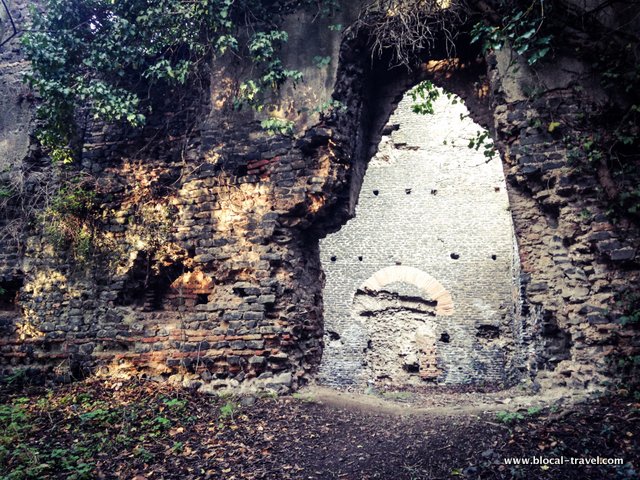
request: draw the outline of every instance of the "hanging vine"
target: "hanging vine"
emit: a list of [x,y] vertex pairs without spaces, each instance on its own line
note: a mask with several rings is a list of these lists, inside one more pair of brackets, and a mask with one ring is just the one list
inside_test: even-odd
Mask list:
[[286,80],[301,81],[301,72],[285,68],[277,54],[278,46],[287,41],[287,33],[279,28],[282,15],[313,6],[321,10],[335,6],[332,0],[267,1],[259,0],[159,0],[152,2],[144,0],[45,0],[41,10],[33,6],[33,27],[23,36],[23,44],[32,67],[26,78],[29,84],[37,90],[42,100],[38,113],[43,125],[36,135],[54,161],[68,163],[75,157],[70,142],[74,134],[74,114],[79,107],[86,107],[93,116],[109,121],[123,121],[134,127],[144,124],[151,109],[150,95],[156,85],[184,85],[201,73],[209,58],[230,53],[248,58],[258,67],[256,78],[241,85],[237,105],[248,104],[257,109],[262,108],[265,92],[278,89]]

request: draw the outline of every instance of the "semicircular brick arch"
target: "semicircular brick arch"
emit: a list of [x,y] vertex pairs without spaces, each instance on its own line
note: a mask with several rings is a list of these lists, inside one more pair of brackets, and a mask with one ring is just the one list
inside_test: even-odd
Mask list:
[[418,268],[406,266],[389,266],[378,271],[370,277],[358,289],[365,290],[377,291],[381,289],[385,286],[395,282],[405,282],[416,286],[425,292],[429,299],[437,302],[436,310],[436,314],[441,315],[452,315],[455,311],[452,297],[448,291],[434,278]]

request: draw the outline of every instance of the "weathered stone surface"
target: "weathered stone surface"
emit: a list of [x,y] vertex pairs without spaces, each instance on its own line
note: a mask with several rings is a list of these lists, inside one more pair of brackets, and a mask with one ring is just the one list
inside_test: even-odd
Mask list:
[[[41,230],[22,223],[23,208],[16,198],[3,207],[0,248],[0,286],[8,292],[0,306],[0,370],[5,373],[21,368],[46,371],[60,378],[98,371],[114,374],[148,374],[209,391],[221,388],[294,388],[317,370],[323,350],[323,277],[317,239],[337,230],[354,214],[368,162],[373,155],[392,110],[405,90],[419,79],[370,56],[364,34],[330,32],[324,19],[311,27],[320,40],[314,42],[299,20],[287,48],[287,58],[298,61],[307,78],[298,90],[284,88],[281,113],[295,121],[301,133],[294,138],[269,136],[258,127],[261,119],[249,111],[234,112],[228,86],[238,79],[243,67],[214,61],[209,92],[190,89],[162,92],[147,126],[136,132],[94,121],[80,127],[84,144],[78,169],[96,179],[95,186],[100,205],[95,228],[102,244],[90,268],[74,262],[69,253],[55,248]],[[589,62],[567,57],[547,61],[536,73],[506,47],[482,65],[462,58],[467,46],[460,45],[461,59],[447,64],[433,60],[416,70],[464,98],[473,118],[492,130],[502,157],[520,261],[514,312],[493,310],[496,318],[508,312],[510,319],[497,321],[500,334],[524,339],[532,348],[515,363],[545,385],[560,381],[583,389],[607,371],[603,348],[631,352],[636,339],[615,322],[620,293],[638,290],[638,230],[629,221],[613,224],[595,172],[581,171],[570,165],[565,138],[578,138],[599,128],[583,115],[613,103],[594,81]],[[30,140],[34,107],[32,95],[18,82],[25,63],[14,40],[0,51],[0,166],[10,168],[0,176],[26,192],[36,215],[48,199],[31,193],[55,191],[56,176],[47,159]],[[322,119],[310,113],[315,105],[331,99],[341,101],[345,107]],[[494,323],[488,322],[476,345],[490,356],[492,339]],[[322,71],[312,63],[313,54],[332,56],[331,65]],[[27,1],[15,0],[10,7],[24,23]],[[458,247],[448,261],[462,264],[472,257]],[[423,184],[402,186],[400,194],[415,198]],[[400,367],[421,369],[420,358],[407,357]],[[444,195],[441,185],[428,185],[429,196]],[[561,123],[561,136],[549,131],[549,122]],[[441,373],[424,363],[423,369],[431,379]],[[376,198],[382,202],[389,192],[381,187]],[[388,260],[402,262],[402,251]],[[423,343],[425,356],[432,345]],[[488,370],[487,378],[501,376]]]
[[[321,381],[330,384],[366,384],[377,381],[420,384],[425,381],[450,384],[514,382],[520,377],[522,358],[526,349],[522,338],[513,335],[518,296],[516,247],[504,176],[498,158],[488,161],[482,151],[468,148],[468,144],[482,129],[468,118],[468,110],[459,103],[453,103],[443,94],[434,106],[435,114],[424,116],[412,112],[410,95],[405,95],[386,125],[391,136],[383,136],[377,155],[369,162],[361,189],[355,216],[337,233],[321,240],[321,258],[326,276],[323,298],[325,306],[325,347],[319,374]],[[410,271],[401,282],[394,282],[372,292],[363,292],[358,289],[371,276],[394,264],[416,268],[432,276],[450,296],[451,307],[444,312],[437,292],[417,281],[418,273]],[[477,338],[474,325],[479,322],[503,324],[506,335],[486,345]],[[385,290],[400,294],[399,298],[386,298]]]

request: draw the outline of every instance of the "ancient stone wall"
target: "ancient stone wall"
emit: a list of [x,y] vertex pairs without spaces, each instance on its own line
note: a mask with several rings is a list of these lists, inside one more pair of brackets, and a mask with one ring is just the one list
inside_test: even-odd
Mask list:
[[[325,305],[325,349],[320,372],[321,380],[328,383],[365,383],[388,377],[390,381],[419,383],[425,377],[416,363],[420,347],[416,337],[420,321],[432,324],[437,350],[435,360],[439,373],[428,380],[440,383],[501,383],[519,376],[515,371],[508,372],[506,361],[519,347],[520,339],[514,336],[514,263],[515,241],[504,177],[499,155],[489,160],[480,149],[469,149],[468,144],[483,130],[468,117],[468,112],[458,99],[454,102],[443,94],[435,103],[433,116],[412,113],[412,99],[406,95],[390,118],[377,155],[369,162],[355,215],[340,231],[321,240],[321,259],[326,276],[323,294]],[[379,305],[363,299],[368,295],[358,288],[379,270],[395,265],[420,269],[441,284],[453,300],[451,311],[425,313],[409,305],[402,307],[383,296]],[[409,296],[413,303],[420,297],[426,302],[435,300],[429,292],[407,288],[405,279],[398,277],[401,284],[393,283],[383,288]],[[371,354],[385,359],[376,361],[388,368],[372,368]]]
[[[321,277],[316,234],[307,232],[326,201],[332,182],[341,181],[347,166],[331,164],[341,154],[338,146],[330,146],[331,130],[316,126],[297,138],[269,134],[260,127],[261,117],[249,111],[235,112],[232,106],[234,86],[246,72],[245,65],[226,60],[214,66],[210,79],[215,88],[209,93],[203,84],[158,93],[153,115],[141,132],[80,118],[82,149],[81,162],[57,174],[47,165],[49,191],[32,208],[33,227],[23,236],[24,252],[8,244],[3,269],[18,271],[25,283],[7,294],[21,294],[3,318],[1,341],[3,373],[26,369],[31,372],[50,372],[61,379],[96,372],[112,375],[138,373],[209,388],[244,385],[283,389],[294,386],[316,366],[321,354],[322,318]],[[62,244],[50,234],[56,226],[45,208],[59,192],[72,187],[76,178],[96,195],[98,205],[91,213],[91,222],[77,227],[90,233],[92,247],[80,257],[73,244]],[[329,19],[316,22],[318,35],[334,42],[314,42],[325,53],[333,53],[334,64],[319,69],[307,55],[303,56],[307,82],[297,88],[297,104],[285,98],[278,114],[300,113],[296,120],[300,126],[318,121],[319,115],[309,110],[326,102],[319,85],[327,84],[336,71],[340,33],[328,30]],[[28,124],[16,120],[20,141],[29,146]],[[19,164],[14,171],[25,167],[29,159],[17,148],[11,148]],[[291,43],[300,44],[306,32],[302,32]],[[16,47],[10,58],[21,58]]]
[[[0,287],[4,293],[0,298],[0,331],[5,332],[6,325],[13,324],[18,313],[16,304],[19,291],[23,283],[22,265],[26,239],[27,222],[24,212],[31,211],[40,200],[42,189],[42,182],[47,175],[43,170],[42,165],[33,157],[34,149],[29,136],[34,116],[33,95],[22,81],[22,72],[29,67],[27,62],[22,58],[17,38],[9,39],[13,32],[8,14],[2,5],[0,41],[8,41],[0,50]],[[15,1],[7,1],[10,13],[17,27],[23,27],[28,20],[27,2]]]
[[[508,49],[477,63],[474,52],[461,42],[457,58],[445,71],[427,55],[421,74],[389,68],[389,58],[370,57],[366,32],[350,30],[343,34],[318,26],[317,38],[291,38],[291,58],[303,59],[309,83],[283,97],[278,113],[305,128],[295,137],[269,135],[259,127],[261,117],[231,109],[234,86],[250,69],[230,58],[215,62],[211,73],[185,89],[158,90],[156,112],[144,130],[132,131],[78,118],[82,133],[82,159],[70,170],[55,169],[29,139],[33,107],[17,81],[23,62],[15,40],[2,49],[2,161],[11,166],[2,181],[24,175],[25,191],[3,204],[0,270],[4,290],[0,328],[0,363],[3,374],[23,370],[53,373],[62,378],[89,373],[144,374],[206,389],[240,385],[287,389],[311,378],[319,365],[323,346],[323,275],[317,239],[338,230],[354,212],[369,160],[377,148],[385,124],[406,89],[425,76],[464,97],[473,117],[491,129],[501,150],[520,257],[520,298],[513,335],[536,347],[535,355],[518,364],[545,385],[561,382],[580,389],[591,385],[610,370],[607,355],[617,350],[630,354],[638,347],[634,332],[619,326],[619,293],[638,289],[638,232],[632,222],[613,222],[596,173],[575,168],[566,139],[579,139],[598,128],[584,113],[606,108],[608,100],[590,66],[567,49],[532,72],[525,63],[515,69]],[[83,230],[93,242],[81,258],[71,245],[59,245],[47,231],[46,204],[75,175],[98,199]],[[317,94],[329,85],[344,107],[321,117],[307,113]],[[428,314],[437,306],[408,298],[414,291],[377,300]],[[313,67],[313,58],[295,53],[309,44],[320,44],[319,53],[331,56],[331,64],[323,69]],[[439,337],[426,327],[420,349],[428,357]],[[433,202],[423,185],[399,186],[404,199],[422,192]],[[11,221],[29,217],[14,236],[5,234]],[[456,296],[456,284],[448,285],[446,275],[427,271]],[[437,378],[437,370],[418,359],[418,369]],[[462,246],[439,253],[461,255],[455,262],[467,261]],[[496,252],[497,262],[510,257],[511,252]],[[13,2],[13,11],[22,11],[27,2]]]
[[[505,149],[505,165],[516,232],[519,242],[526,296],[533,309],[530,320],[544,344],[538,353],[538,366],[560,370],[573,386],[585,386],[606,369],[607,356],[618,342],[620,327],[615,322],[615,303],[617,294],[636,287],[637,269],[634,261],[638,247],[636,229],[629,224],[623,237],[607,214],[607,200],[600,194],[602,187],[594,174],[580,169],[572,158],[571,142],[584,136],[584,112],[594,112],[602,108],[603,92],[597,87],[595,75],[584,63],[565,57],[557,60],[571,66],[572,73],[560,74],[549,66],[538,70],[535,77],[525,64],[514,69],[510,52],[501,52],[490,65],[490,76],[494,97],[496,132]],[[560,120],[561,126],[558,130],[548,127],[554,119]],[[531,88],[538,89],[533,96]]]

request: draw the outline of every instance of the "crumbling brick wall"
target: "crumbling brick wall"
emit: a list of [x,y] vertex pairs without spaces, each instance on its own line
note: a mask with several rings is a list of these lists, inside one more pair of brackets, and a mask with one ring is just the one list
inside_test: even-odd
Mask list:
[[[389,59],[370,57],[366,33],[348,31],[338,52],[339,33],[333,32],[332,65],[321,71],[312,66],[312,56],[300,53],[310,42],[292,40],[293,50],[317,76],[313,88],[334,84],[332,96],[346,107],[321,120],[315,114],[296,117],[301,134],[296,137],[266,135],[253,114],[231,110],[232,84],[239,67],[229,64],[214,65],[212,76],[184,91],[160,92],[156,113],[142,131],[129,131],[95,122],[80,122],[84,134],[81,161],[75,168],[92,186],[99,201],[93,215],[96,246],[88,262],[75,262],[68,250],[56,248],[36,221],[20,234],[18,244],[3,236],[0,263],[3,286],[16,281],[10,308],[1,312],[0,365],[4,374],[21,368],[61,375],[103,372],[111,375],[141,373],[207,389],[226,385],[265,386],[276,389],[294,388],[312,376],[321,359],[323,326],[322,274],[317,239],[337,230],[353,214],[367,164],[377,147],[382,130],[403,92],[425,75],[464,97],[475,119],[492,129],[503,158],[520,256],[523,298],[519,311],[532,338],[541,345],[527,368],[545,382],[584,388],[608,371],[606,355],[618,347],[632,351],[634,336],[616,324],[615,299],[620,289],[637,289],[638,232],[633,224],[613,224],[606,215],[607,204],[597,192],[598,180],[593,174],[576,171],[567,158],[565,137],[596,129],[587,123],[575,128],[581,111],[602,107],[600,93],[589,79],[589,69],[559,76],[559,65],[576,59],[559,58],[538,72],[509,69],[509,53],[488,57],[485,65],[463,58],[467,47],[460,44],[457,67],[446,73],[430,67],[415,75],[398,68],[389,70]],[[20,148],[13,165],[43,197],[29,206],[37,219],[51,188],[61,180],[28,137],[33,108],[29,106],[18,121]],[[295,91],[283,100],[283,115],[293,115],[313,98],[308,89]],[[15,41],[2,51],[3,66],[23,61]],[[2,69],[3,88],[16,82],[17,69]],[[7,219],[16,219],[21,211],[17,203],[2,210]],[[20,96],[1,96],[12,105],[19,105]],[[550,131],[549,122],[561,122],[561,128]]]
[[[522,351],[531,348],[522,341],[522,331],[514,325],[520,320],[515,304],[519,299],[514,295],[517,251],[505,181],[499,156],[486,158],[482,150],[467,147],[482,130],[467,117],[469,111],[457,101],[448,100],[444,92],[434,104],[434,115],[412,113],[412,98],[406,94],[390,119],[377,154],[369,163],[361,190],[355,217],[338,232],[321,240],[321,257],[326,277],[324,292],[325,310],[325,350],[319,374],[322,381],[331,384],[385,382],[422,384],[424,379],[441,384],[513,383],[522,377]],[[388,270],[408,273],[395,276],[392,284],[380,288],[405,294],[393,301],[376,289],[367,293],[360,286],[372,275],[379,275]],[[432,369],[419,368],[422,347],[416,336],[421,326],[434,331]],[[432,284],[438,288],[417,289],[416,278],[426,274],[434,277],[426,285]],[[442,299],[436,297],[442,290],[447,292],[451,308],[443,308]],[[420,304],[437,301],[437,307],[423,310]],[[406,284],[412,284],[416,287],[406,292]]]

